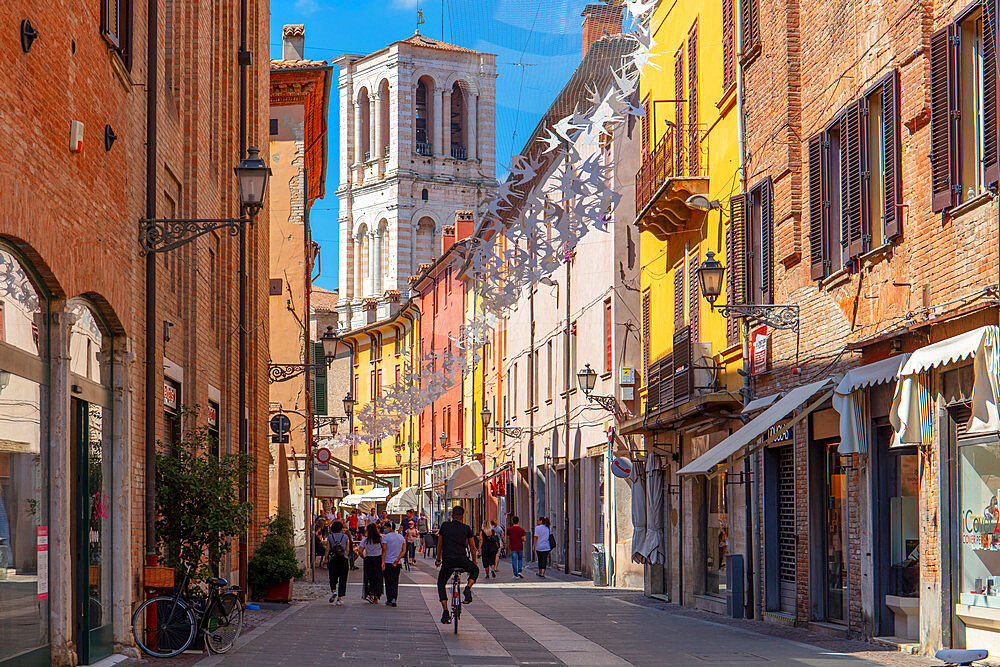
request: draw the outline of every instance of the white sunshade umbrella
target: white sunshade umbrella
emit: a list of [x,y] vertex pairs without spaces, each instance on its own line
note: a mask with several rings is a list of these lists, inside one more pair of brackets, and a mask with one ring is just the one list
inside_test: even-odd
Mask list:
[[482,491],[483,465],[480,460],[473,460],[457,468],[447,481],[445,497],[449,499],[468,499],[481,497]]
[[410,486],[399,491],[398,493],[388,500],[386,509],[389,514],[404,514],[408,510],[412,510],[416,511],[418,507],[418,488],[415,486]]

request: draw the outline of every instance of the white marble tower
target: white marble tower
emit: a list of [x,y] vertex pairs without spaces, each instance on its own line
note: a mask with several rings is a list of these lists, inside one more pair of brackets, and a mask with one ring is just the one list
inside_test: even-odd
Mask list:
[[477,214],[495,192],[495,57],[415,34],[366,56],[346,54],[335,61],[340,68],[340,183],[336,193],[340,201],[339,300],[338,307],[340,326],[353,329],[389,315],[394,304],[409,297],[409,276],[418,274],[420,265],[432,262],[441,254],[441,228],[455,224],[456,211],[473,211]]

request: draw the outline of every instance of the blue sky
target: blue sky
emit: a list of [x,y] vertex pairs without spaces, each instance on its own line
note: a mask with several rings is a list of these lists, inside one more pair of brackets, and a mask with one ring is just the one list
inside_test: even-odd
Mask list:
[[[330,60],[345,52],[367,54],[414,33],[418,7],[425,11],[421,34],[498,55],[496,148],[499,176],[503,175],[512,155],[520,151],[524,141],[581,59],[581,12],[588,0],[274,0],[271,4],[271,58],[281,58],[281,33],[283,24],[306,24],[305,55],[309,59]],[[337,288],[337,200],[334,194],[338,184],[338,103],[332,98],[329,119],[330,160],[327,171],[326,198],[315,202],[311,214],[314,239],[322,245],[323,274],[316,283],[331,290]],[[337,96],[335,84],[330,94]]]

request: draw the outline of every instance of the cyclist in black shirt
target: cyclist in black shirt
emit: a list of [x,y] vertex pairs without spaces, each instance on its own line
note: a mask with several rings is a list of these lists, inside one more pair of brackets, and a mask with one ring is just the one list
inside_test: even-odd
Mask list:
[[471,603],[472,599],[471,589],[479,575],[479,569],[476,563],[476,549],[474,535],[470,527],[463,522],[465,510],[461,505],[456,505],[452,511],[452,520],[444,522],[439,528],[436,564],[440,566],[437,584],[439,595],[443,610],[441,622],[446,624],[451,622],[446,586],[453,569],[461,569],[468,573],[468,581],[464,593],[464,603]]

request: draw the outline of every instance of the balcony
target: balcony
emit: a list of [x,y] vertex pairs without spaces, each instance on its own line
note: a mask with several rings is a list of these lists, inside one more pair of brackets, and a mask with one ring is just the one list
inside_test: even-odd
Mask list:
[[640,231],[649,231],[660,240],[666,240],[669,234],[692,229],[701,225],[706,212],[691,209],[684,202],[694,194],[708,195],[708,154],[704,131],[700,127],[694,130],[670,125],[651,152],[643,157],[643,162],[636,175],[636,218]]
[[416,144],[416,153],[422,156],[432,156],[432,148],[430,144],[425,142],[421,142],[417,141]]
[[696,404],[714,404],[731,403],[732,408],[739,407],[739,401],[726,392],[719,391],[719,368],[713,358],[710,344],[692,340],[692,331],[688,325],[673,333],[673,351],[650,365],[646,381],[647,397],[644,418],[665,416],[664,424],[685,416],[681,413]]
[[454,159],[461,160],[467,160],[467,152],[465,147],[461,146],[451,146],[451,155]]

